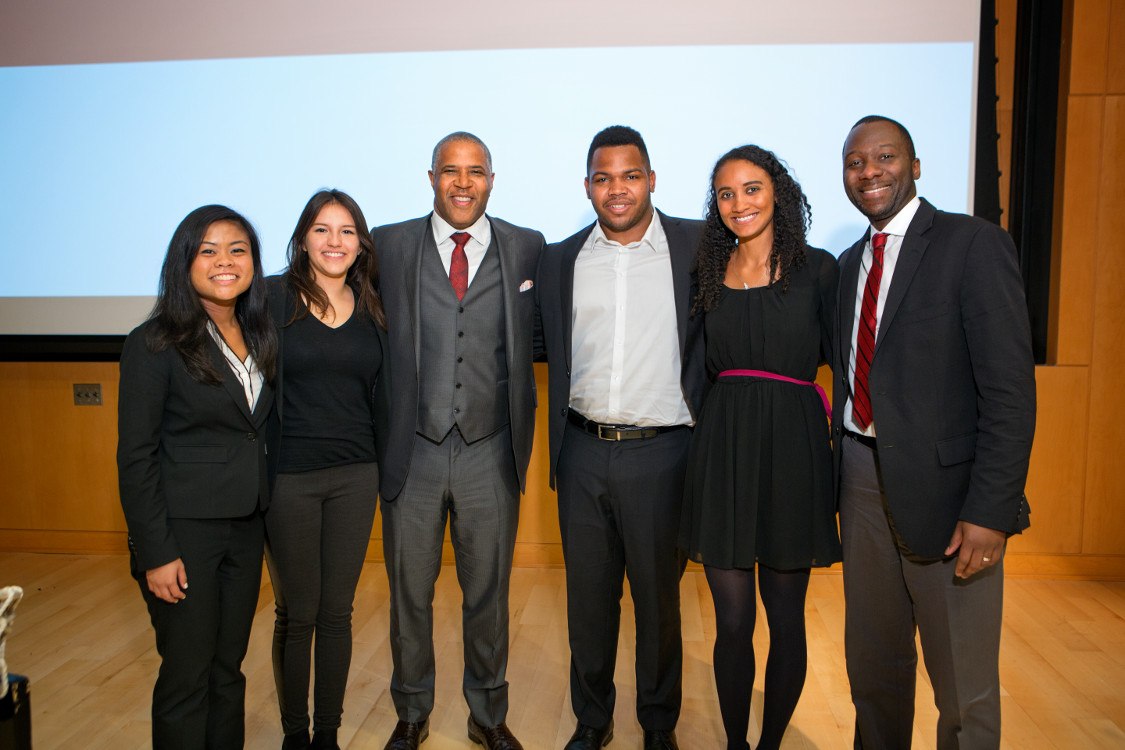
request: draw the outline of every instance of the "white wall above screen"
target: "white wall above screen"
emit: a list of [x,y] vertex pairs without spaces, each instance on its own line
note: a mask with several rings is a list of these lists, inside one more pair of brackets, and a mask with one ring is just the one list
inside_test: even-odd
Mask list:
[[[319,186],[339,187],[356,197],[372,225],[401,220],[428,212],[433,198],[425,175],[434,141],[453,129],[471,130],[491,145],[497,177],[489,213],[544,231],[549,240],[559,240],[594,219],[581,185],[590,136],[609,123],[633,124],[646,138],[658,177],[655,204],[670,214],[699,217],[713,160],[728,148],[750,141],[774,150],[790,164],[814,205],[811,241],[838,254],[863,231],[865,223],[844,198],[840,184],[840,145],[852,121],[875,111],[901,119],[913,132],[923,165],[922,193],[942,207],[967,211],[972,170],[975,38],[890,43],[886,37],[866,43],[643,46],[379,53],[0,67],[0,226],[26,228],[0,234],[0,333],[124,333],[144,316],[171,231],[184,214],[202,203],[224,202],[245,213],[261,231],[268,272],[282,269],[286,241],[304,201]],[[134,298],[115,314],[112,299],[60,303],[52,297]]]

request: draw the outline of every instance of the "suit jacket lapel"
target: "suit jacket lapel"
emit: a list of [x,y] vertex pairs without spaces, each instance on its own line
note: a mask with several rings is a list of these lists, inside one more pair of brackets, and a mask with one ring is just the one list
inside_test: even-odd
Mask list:
[[839,300],[837,322],[838,334],[838,361],[846,369],[849,361],[852,335],[854,328],[856,299],[859,292],[857,288],[864,247],[867,240],[866,235],[849,249],[847,257],[841,268],[838,296]]
[[513,360],[519,350],[515,334],[519,326],[513,314],[517,306],[515,296],[519,294],[517,281],[513,275],[516,262],[513,245],[499,225],[489,219],[491,229],[492,243],[496,246],[501,272],[501,285],[504,302],[505,348],[509,373],[516,372],[516,366]]
[[263,386],[252,415],[252,420],[256,428],[260,428],[265,422],[269,412],[268,404],[274,396],[274,391],[268,382],[263,381]]
[[595,225],[590,225],[587,230],[576,236],[571,244],[562,246],[561,250],[562,254],[560,261],[560,299],[561,303],[560,318],[563,332],[564,350],[567,373],[571,371],[574,277],[574,270],[577,256],[581,250],[593,229]]
[[421,265],[426,252],[438,253],[431,228],[430,214],[419,220],[418,228],[419,234],[414,257],[404,259],[405,266],[404,271],[405,288],[407,295],[407,304],[411,317],[412,344],[415,356],[415,371],[420,372],[421,365],[420,360],[421,316],[420,303]]
[[923,200],[908,228],[899,250],[899,254],[878,327],[878,333],[873,358],[877,356],[886,332],[890,326],[903,300],[924,255],[929,243],[922,235],[932,226],[935,210],[929,203]]
[[239,410],[250,425],[256,426],[248,404],[243,386],[238,380],[220,349],[214,341],[210,341],[212,363],[221,377],[223,386],[237,406]]
[[678,338],[681,357],[684,357],[688,322],[692,303],[691,294],[691,274],[696,248],[685,238],[679,221],[666,216],[661,212],[657,211],[669,246],[677,321]]

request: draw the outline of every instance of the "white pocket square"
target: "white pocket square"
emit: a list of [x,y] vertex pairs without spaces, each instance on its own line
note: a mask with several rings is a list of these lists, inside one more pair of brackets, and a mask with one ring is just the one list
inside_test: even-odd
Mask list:
[[529,291],[534,286],[534,282],[530,279],[526,279],[528,280],[523,281],[519,288],[519,292],[521,293]]

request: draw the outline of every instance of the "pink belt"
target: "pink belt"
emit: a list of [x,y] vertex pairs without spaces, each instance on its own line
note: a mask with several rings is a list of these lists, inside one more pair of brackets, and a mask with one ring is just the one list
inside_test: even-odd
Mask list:
[[780,381],[798,385],[812,387],[820,397],[828,418],[831,419],[831,406],[828,398],[823,388],[814,382],[800,380],[775,373],[757,370],[733,369],[720,372],[718,377],[749,377]]

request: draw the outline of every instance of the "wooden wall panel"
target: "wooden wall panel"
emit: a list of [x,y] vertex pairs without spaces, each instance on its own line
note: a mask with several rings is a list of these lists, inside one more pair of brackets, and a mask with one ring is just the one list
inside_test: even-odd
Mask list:
[[1083,508],[1087,443],[1085,438],[1088,367],[1036,367],[1037,410],[1036,431],[1026,492],[1031,506],[1031,528],[1022,535],[1013,539],[1009,549],[1022,553],[1057,553],[1074,554],[1082,552]]
[[1051,282],[1059,312],[1052,317],[1057,323],[1054,363],[1062,365],[1086,365],[1090,363],[1093,331],[1095,267],[1092,258],[1097,236],[1101,166],[1103,105],[1101,96],[1070,96],[1069,100],[1065,152],[1065,171],[1063,176],[1062,251],[1054,266],[1056,277]]
[[1125,0],[1112,0],[1110,11],[1109,27],[1106,94],[1125,94]]
[[1120,451],[1125,442],[1125,391],[1121,377],[1125,370],[1125,348],[1122,344],[1122,334],[1125,330],[1125,295],[1121,290],[1125,277],[1125,212],[1120,205],[1125,191],[1125,95],[1105,97],[1105,107],[1097,243],[1090,256],[1096,265],[1095,314],[1088,436],[1089,444],[1099,448],[1090,452],[1087,473],[1086,532],[1083,552],[1125,554],[1125,490],[1122,483]]
[[[5,501],[0,502],[0,529],[62,529],[105,531],[120,531],[125,529],[117,498],[116,469],[117,365],[112,363],[0,363],[0,484]],[[102,383],[103,406],[74,406],[73,383]]]
[[1110,17],[1110,0],[1073,0],[1073,32],[1071,47],[1069,91],[1071,95],[1082,94],[1099,94],[1105,92],[1108,35],[1107,31]]

